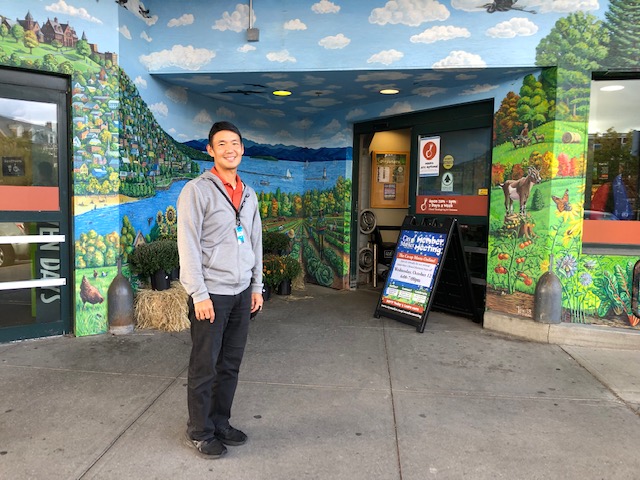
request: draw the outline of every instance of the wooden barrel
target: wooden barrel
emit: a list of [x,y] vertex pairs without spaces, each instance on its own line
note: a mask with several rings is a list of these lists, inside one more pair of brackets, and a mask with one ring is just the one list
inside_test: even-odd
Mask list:
[[565,132],[562,136],[562,142],[565,143],[580,143],[581,141],[581,137],[579,133],[575,132]]

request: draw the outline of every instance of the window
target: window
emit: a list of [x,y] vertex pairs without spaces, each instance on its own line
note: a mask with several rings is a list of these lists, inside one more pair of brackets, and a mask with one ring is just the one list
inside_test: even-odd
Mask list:
[[585,250],[591,253],[608,252],[636,254],[640,251],[640,163],[638,150],[640,141],[640,114],[637,107],[640,103],[640,78],[607,75],[605,79],[601,77],[593,80],[591,86],[591,93],[585,198],[584,227],[583,239]]

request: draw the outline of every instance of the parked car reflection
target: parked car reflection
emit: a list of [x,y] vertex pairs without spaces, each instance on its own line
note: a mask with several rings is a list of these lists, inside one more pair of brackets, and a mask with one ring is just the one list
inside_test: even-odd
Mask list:
[[[3,267],[11,265],[18,259],[29,259],[29,243],[6,243],[4,244],[0,244],[0,267]],[[19,236],[26,235],[23,224],[21,223],[5,222],[7,223],[0,223],[0,236]]]
[[593,210],[585,210],[583,219],[588,220],[620,220],[615,215],[609,212]]

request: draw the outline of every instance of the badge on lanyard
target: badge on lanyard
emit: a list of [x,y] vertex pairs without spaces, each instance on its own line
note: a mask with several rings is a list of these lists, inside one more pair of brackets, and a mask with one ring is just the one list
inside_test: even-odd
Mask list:
[[245,238],[244,231],[242,225],[237,225],[235,228],[237,239],[239,245],[243,244],[245,242]]

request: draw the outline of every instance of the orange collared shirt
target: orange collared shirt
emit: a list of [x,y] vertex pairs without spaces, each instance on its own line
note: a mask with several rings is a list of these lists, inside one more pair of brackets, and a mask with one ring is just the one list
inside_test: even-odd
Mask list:
[[228,195],[236,209],[239,209],[240,207],[243,192],[242,191],[242,183],[240,178],[236,173],[236,186],[235,190],[231,184],[227,182],[222,178],[217,170],[214,166],[210,171],[219,178],[223,183],[228,194]]

